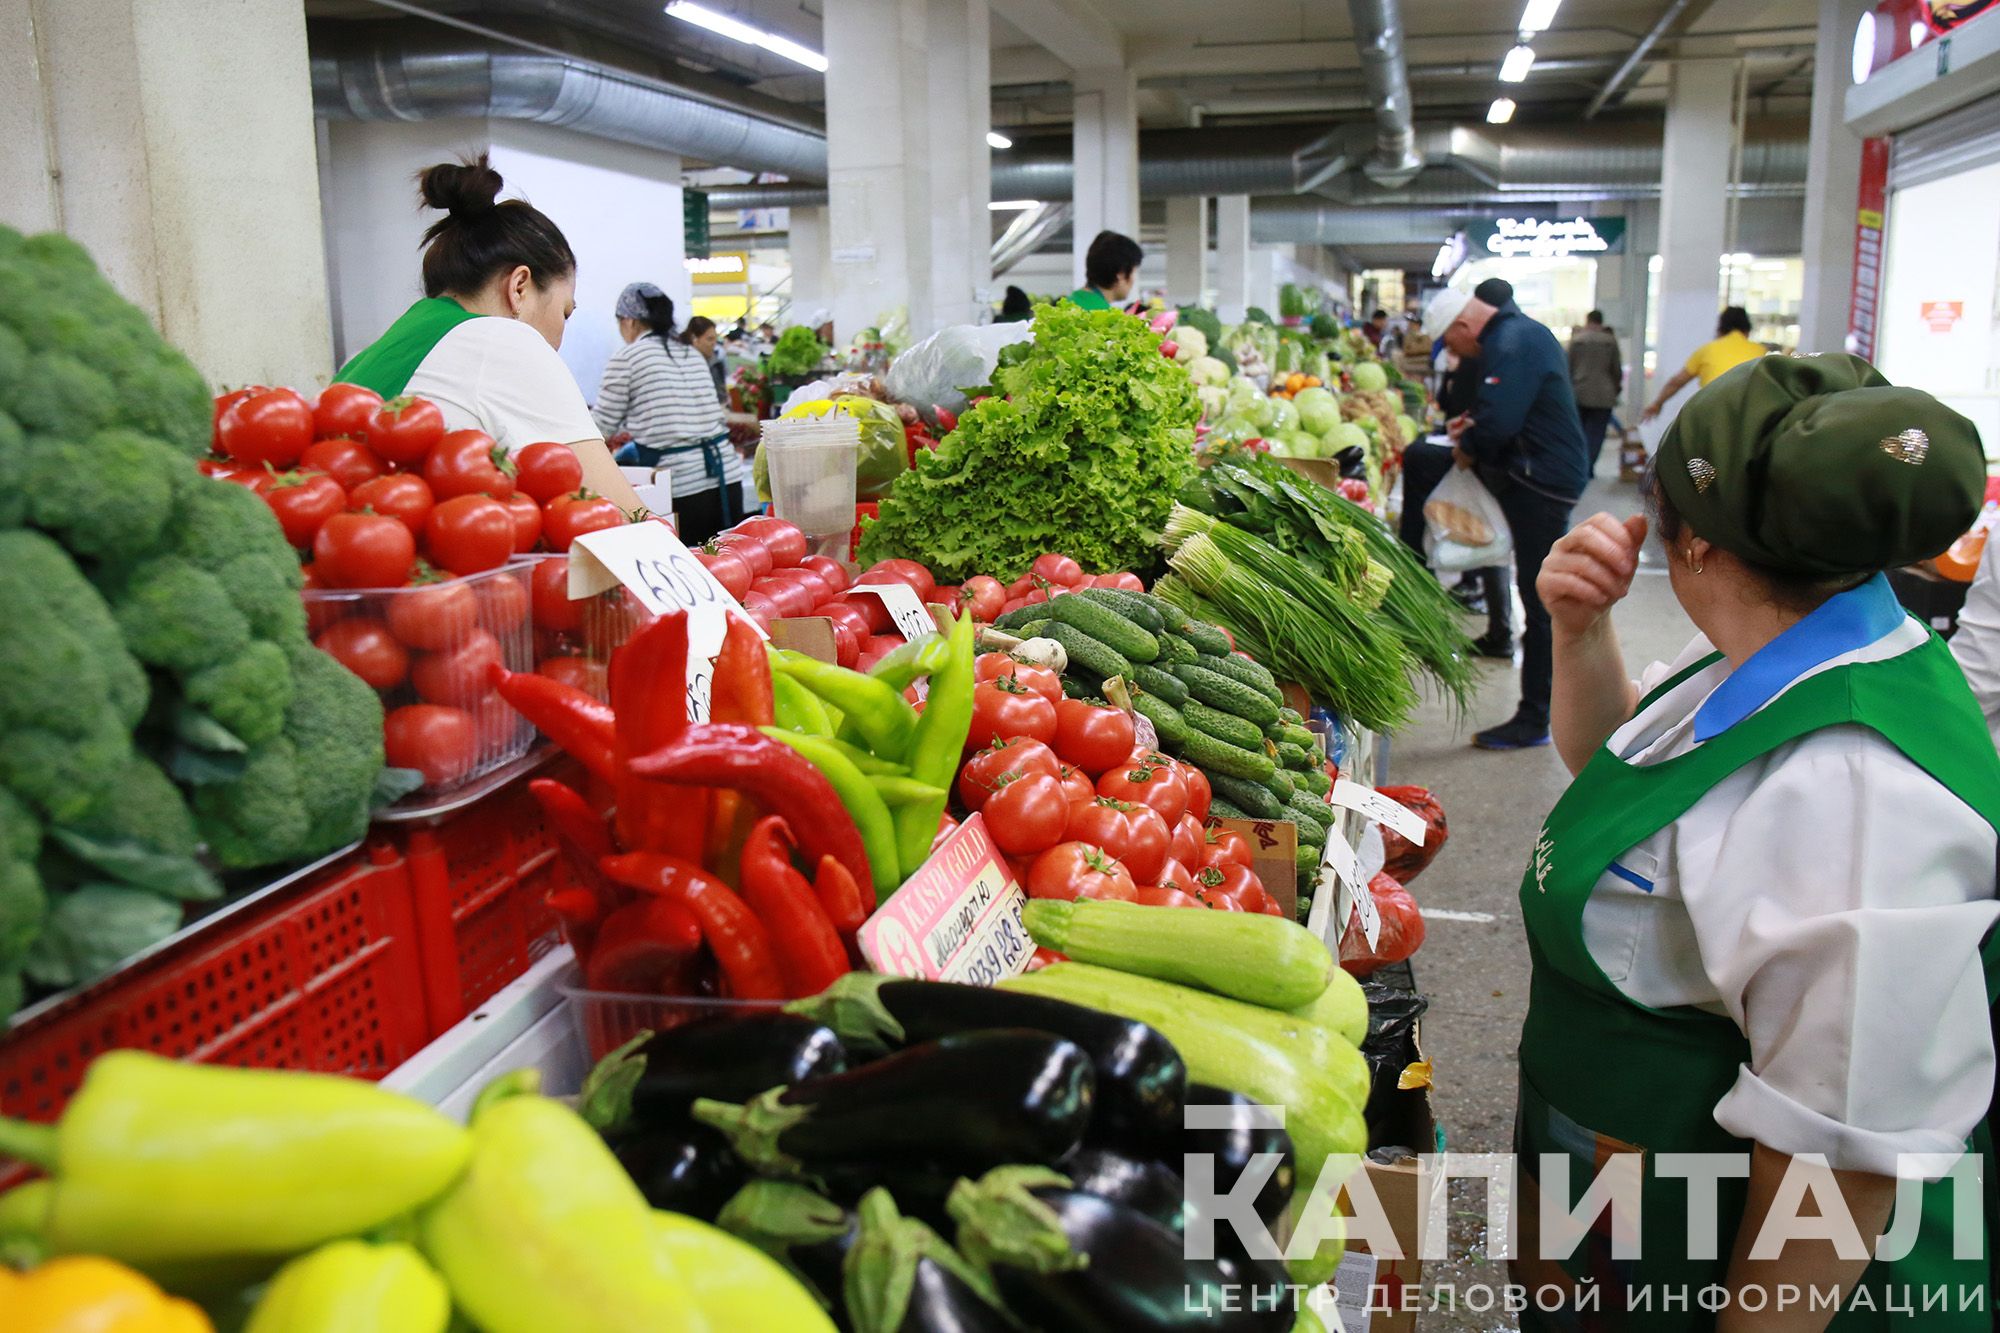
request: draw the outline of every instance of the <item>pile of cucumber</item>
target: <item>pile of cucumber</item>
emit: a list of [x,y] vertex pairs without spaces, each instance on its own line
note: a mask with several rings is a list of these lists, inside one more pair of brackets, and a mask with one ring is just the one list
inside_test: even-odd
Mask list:
[[1123,679],[1136,711],[1151,720],[1164,751],[1205,771],[1213,791],[1212,814],[1221,817],[1293,821],[1297,826],[1301,872],[1315,870],[1334,815],[1323,799],[1330,786],[1315,738],[1296,711],[1286,707],[1275,679],[1265,666],[1233,653],[1224,632],[1149,594],[1091,587],[1001,616],[995,626],[1024,638],[1045,637],[1060,643],[1069,657],[1063,688],[1077,697],[1104,697],[1106,680]]

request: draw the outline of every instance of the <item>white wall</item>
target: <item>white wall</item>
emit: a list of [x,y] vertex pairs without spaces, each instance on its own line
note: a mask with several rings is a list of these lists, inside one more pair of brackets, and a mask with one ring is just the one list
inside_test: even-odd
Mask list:
[[[1990,457],[2000,453],[2000,332],[1996,332],[1996,278],[2000,271],[2000,164],[1896,191],[1890,205],[1886,278],[1879,318],[1877,365],[1892,382],[1927,390],[1975,422]],[[1960,302],[1964,310],[1948,331],[1935,331],[1923,318],[1924,307],[1937,302]]]

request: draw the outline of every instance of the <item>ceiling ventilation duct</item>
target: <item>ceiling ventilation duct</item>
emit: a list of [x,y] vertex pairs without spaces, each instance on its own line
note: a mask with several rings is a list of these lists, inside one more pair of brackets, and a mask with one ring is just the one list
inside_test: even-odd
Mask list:
[[1392,187],[1408,183],[1423,167],[1423,158],[1417,153],[1413,106],[1403,43],[1403,27],[1400,0],[1349,0],[1354,36],[1375,118],[1375,149],[1362,166],[1363,173],[1379,184]]

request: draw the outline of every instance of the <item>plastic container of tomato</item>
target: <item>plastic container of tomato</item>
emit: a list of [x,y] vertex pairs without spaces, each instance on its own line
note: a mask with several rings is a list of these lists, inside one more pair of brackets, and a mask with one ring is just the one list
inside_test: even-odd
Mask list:
[[529,566],[518,560],[500,568],[428,584],[386,589],[308,589],[304,594],[313,641],[376,689],[385,708],[385,747],[389,766],[421,771],[425,796],[446,793],[525,755],[534,739],[534,727],[498,697],[488,676],[494,662],[516,672],[534,669]]

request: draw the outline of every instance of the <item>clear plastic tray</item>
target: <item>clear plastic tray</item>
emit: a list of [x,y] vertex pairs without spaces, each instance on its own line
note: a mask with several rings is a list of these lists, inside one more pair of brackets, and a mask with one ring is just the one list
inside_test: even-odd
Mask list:
[[736,1017],[782,1009],[783,1001],[657,996],[594,991],[584,988],[573,970],[557,986],[570,1010],[577,1032],[593,1063],[642,1032],[662,1030],[710,1018]]

